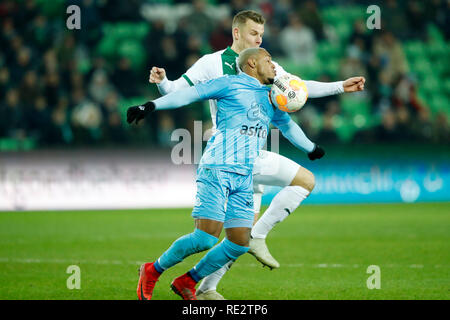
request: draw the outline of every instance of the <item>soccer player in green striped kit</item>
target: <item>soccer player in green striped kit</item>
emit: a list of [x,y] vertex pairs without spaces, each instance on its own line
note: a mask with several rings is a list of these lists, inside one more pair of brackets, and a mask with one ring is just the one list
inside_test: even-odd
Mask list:
[[[262,151],[260,155],[255,162],[253,172],[253,180],[255,221],[259,214],[264,185],[279,186],[283,189],[275,196],[269,207],[252,228],[249,253],[255,256],[258,261],[272,269],[281,266],[270,253],[267,247],[265,238],[275,225],[283,220],[300,205],[302,201],[308,197],[315,185],[315,179],[313,173],[288,158],[270,151]],[[237,66],[236,59],[240,52],[248,48],[260,47],[262,40],[265,20],[263,16],[252,10],[238,12],[233,19],[232,30],[233,42],[231,47],[203,56],[177,80],[171,81],[167,79],[164,68],[153,67],[150,73],[149,82],[157,84],[160,93],[164,95],[199,83],[226,75],[234,75],[240,72]],[[327,83],[312,81],[305,81],[308,91],[308,98],[315,98],[347,92],[354,92],[363,90],[365,81],[364,77],[353,77],[343,81]],[[225,298],[215,290],[219,281],[232,265],[232,261],[204,279],[197,291],[197,300],[221,300]],[[324,150],[316,144],[306,139],[302,148],[310,160],[320,159],[324,154]],[[209,100],[211,114],[213,126],[212,131],[216,129],[217,100]],[[279,77],[287,73],[280,65],[273,61],[276,68],[276,76]]]

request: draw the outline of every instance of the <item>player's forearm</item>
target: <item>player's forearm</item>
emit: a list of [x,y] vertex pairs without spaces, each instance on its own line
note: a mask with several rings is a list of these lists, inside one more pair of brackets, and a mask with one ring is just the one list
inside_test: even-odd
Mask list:
[[158,91],[159,91],[161,95],[165,95],[182,89],[187,87],[188,89],[189,85],[186,80],[182,77],[174,81],[168,80],[166,76],[161,82],[161,83],[157,84]]
[[196,101],[201,100],[201,99],[195,87],[185,88],[168,94],[153,101],[155,105],[155,110],[164,110],[173,109],[187,105]]
[[315,144],[309,140],[303,131],[299,126],[299,125],[292,120],[291,120],[286,124],[278,126],[284,137],[285,137],[296,147],[300,149],[306,153],[313,151]]
[[344,92],[344,88],[343,85],[344,81],[330,82],[329,83],[325,82],[321,82],[308,80],[309,81],[304,81],[308,90],[308,98],[318,98],[333,95],[340,94]]

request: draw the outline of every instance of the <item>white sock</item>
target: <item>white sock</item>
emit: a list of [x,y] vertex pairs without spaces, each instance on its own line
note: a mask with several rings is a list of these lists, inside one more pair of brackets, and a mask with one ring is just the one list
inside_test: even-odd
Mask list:
[[305,188],[298,186],[287,186],[282,189],[273,199],[269,207],[253,227],[250,235],[254,238],[261,238],[265,239],[270,230],[278,223],[282,221],[299,206],[302,201],[311,193]]
[[254,210],[255,214],[259,214],[260,213],[260,209],[262,200],[262,197],[263,193],[258,192],[254,192],[253,197],[254,206]]
[[197,294],[200,292],[206,292],[212,290],[216,290],[218,284],[221,279],[230,268],[234,261],[229,261],[222,267],[213,273],[204,278],[197,290]]

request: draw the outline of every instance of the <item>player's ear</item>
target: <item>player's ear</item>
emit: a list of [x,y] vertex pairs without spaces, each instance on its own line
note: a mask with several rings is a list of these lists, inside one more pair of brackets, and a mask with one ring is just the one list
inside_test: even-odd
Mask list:
[[254,57],[250,57],[247,62],[248,64],[251,68],[255,68],[256,66],[256,59]]
[[238,40],[239,40],[239,28],[235,27],[234,27],[232,31],[233,39]]

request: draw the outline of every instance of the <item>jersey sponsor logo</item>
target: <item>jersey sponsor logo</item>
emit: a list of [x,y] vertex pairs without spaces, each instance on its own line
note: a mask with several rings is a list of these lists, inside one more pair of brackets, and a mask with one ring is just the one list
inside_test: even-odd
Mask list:
[[266,123],[270,122],[270,119],[264,111],[264,106],[261,104],[254,102],[247,113],[247,118],[251,121],[259,121],[266,122]]
[[266,138],[267,136],[267,132],[266,128],[257,124],[256,126],[252,126],[242,125],[240,132],[241,135],[254,136],[260,138]]

